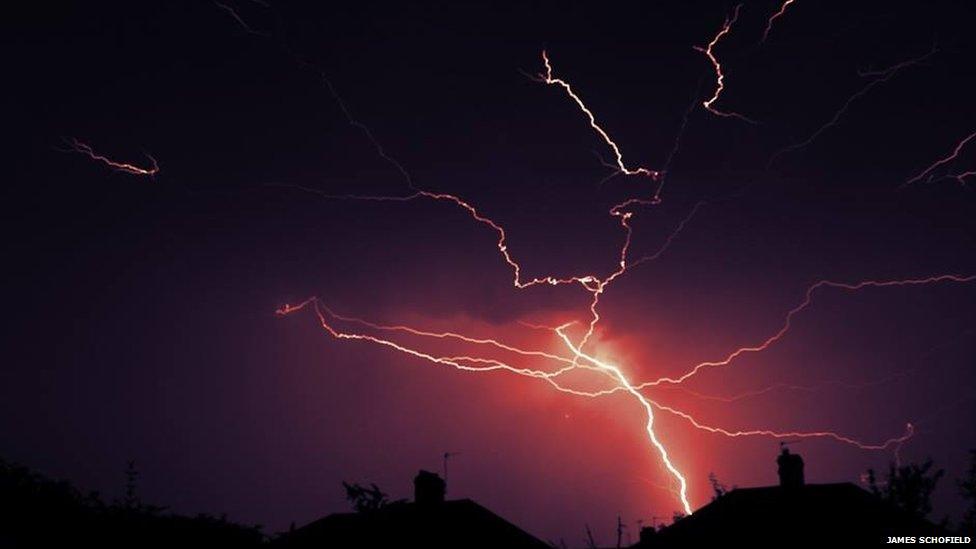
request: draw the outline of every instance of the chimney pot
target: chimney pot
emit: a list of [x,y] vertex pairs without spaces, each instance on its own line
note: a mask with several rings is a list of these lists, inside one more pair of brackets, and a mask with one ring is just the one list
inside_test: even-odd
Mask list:
[[804,485],[804,463],[802,457],[797,454],[792,454],[785,446],[777,459],[780,486],[787,489],[798,489]]
[[415,492],[415,502],[423,505],[443,503],[445,499],[446,487],[446,483],[438,474],[424,470],[420,470],[414,480]]

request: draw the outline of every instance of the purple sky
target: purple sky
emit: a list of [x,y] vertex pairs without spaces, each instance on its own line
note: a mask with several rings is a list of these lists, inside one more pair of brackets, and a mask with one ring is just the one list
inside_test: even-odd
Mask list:
[[[337,341],[323,331],[310,310],[278,318],[276,308],[314,295],[341,314],[435,331],[452,330],[550,352],[565,352],[554,335],[519,323],[587,322],[589,297],[578,285],[513,290],[512,272],[495,247],[496,234],[451,203],[334,201],[287,186],[304,186],[327,194],[408,195],[403,178],[348,121],[307,60],[325,73],[353,112],[422,188],[460,196],[501,225],[526,277],[614,272],[623,235],[609,207],[651,191],[647,179],[609,175],[593,153],[612,155],[565,92],[525,77],[540,71],[542,48],[615,139],[629,165],[663,167],[691,99],[711,96],[716,76],[702,52],[732,5],[710,2],[567,7],[558,3],[502,8],[479,5],[321,7],[273,2],[273,10],[243,0],[233,5],[257,34],[249,34],[218,6],[195,2],[113,3],[26,9],[3,23],[12,176],[3,187],[6,316],[0,377],[0,455],[112,497],[121,493],[126,460],[140,464],[143,498],[181,512],[217,512],[276,531],[347,508],[340,481],[375,482],[396,497],[409,497],[416,469],[441,470],[441,453],[452,450],[448,496],[472,498],[538,536],[578,545],[587,523],[608,542],[618,514],[632,527],[680,509],[660,459],[646,439],[642,407],[626,394],[590,399],[560,393],[542,381],[505,373],[460,372],[365,342]],[[960,3],[813,2],[796,1],[759,45],[773,2],[750,2],[717,48],[727,86],[716,105],[745,114],[759,125],[692,109],[658,206],[635,209],[631,258],[655,252],[698,203],[705,201],[659,259],[626,271],[603,295],[592,353],[617,364],[635,382],[674,374],[768,338],[815,281],[891,280],[976,273],[974,191],[946,175],[976,168],[976,142],[928,180],[900,187],[975,130],[971,35]],[[682,389],[648,389],[646,396],[725,429],[828,430],[871,443],[899,436],[911,420],[917,433],[899,452],[903,460],[933,459],[949,473],[937,495],[937,518],[960,509],[954,485],[976,440],[973,424],[976,282],[849,291],[823,287],[775,346],[689,380]],[[731,438],[703,432],[671,414],[659,414],[656,431],[687,478],[693,507],[708,502],[710,471],[730,486],[774,484],[777,441],[768,437]],[[809,482],[855,481],[867,467],[884,468],[894,455],[809,438],[793,448],[805,457]],[[775,151],[808,138],[869,81],[857,74],[919,57],[935,42],[939,52],[872,88],[810,145],[766,164]],[[149,152],[162,168],[154,179],[118,173],[82,155],[63,152],[62,136],[75,136],[115,159],[142,164]],[[731,402],[716,400],[778,384],[798,385]],[[571,378],[578,388],[596,388],[593,376]],[[450,346],[405,338],[433,352]]]

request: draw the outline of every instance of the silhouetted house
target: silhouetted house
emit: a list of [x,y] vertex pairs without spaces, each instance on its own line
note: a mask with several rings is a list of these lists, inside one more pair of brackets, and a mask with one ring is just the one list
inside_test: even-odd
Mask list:
[[733,489],[689,515],[658,531],[646,527],[641,533],[641,542],[634,547],[652,548],[726,546],[730,547],[807,546],[830,544],[838,546],[866,546],[886,543],[889,536],[914,536],[945,535],[944,531],[930,522],[916,517],[886,502],[852,483],[820,484],[804,484],[803,459],[785,449],[778,459],[780,486]]
[[294,530],[278,539],[274,544],[289,548],[376,547],[431,548],[483,548],[544,549],[548,545],[471,500],[445,500],[446,483],[435,473],[421,471],[414,480],[416,501],[391,503],[375,511],[333,514]]

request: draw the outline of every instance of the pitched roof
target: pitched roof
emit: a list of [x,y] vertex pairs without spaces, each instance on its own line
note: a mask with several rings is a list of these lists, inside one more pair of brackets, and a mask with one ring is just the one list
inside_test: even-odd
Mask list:
[[332,514],[293,531],[280,539],[278,543],[285,547],[382,547],[386,546],[435,547],[510,548],[543,549],[548,545],[471,500],[461,499],[432,504],[397,502],[372,512]]
[[939,528],[930,522],[913,516],[883,501],[852,483],[810,484],[794,488],[770,487],[735,489],[704,506],[691,515],[648,537],[645,547],[668,547],[704,543],[807,543],[814,541],[848,544],[853,542],[874,544],[887,542],[887,536],[913,536],[939,534]]

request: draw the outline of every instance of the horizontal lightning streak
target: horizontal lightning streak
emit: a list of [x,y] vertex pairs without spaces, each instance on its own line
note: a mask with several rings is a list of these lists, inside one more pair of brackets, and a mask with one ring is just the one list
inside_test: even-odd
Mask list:
[[[276,314],[280,316],[286,316],[302,310],[310,306],[318,318],[321,326],[334,338],[342,340],[357,340],[369,342],[380,345],[435,363],[469,371],[504,370],[521,375],[538,378],[546,378],[553,377],[553,373],[532,369],[515,367],[501,361],[466,356],[454,357],[439,357],[395,342],[391,340],[365,334],[341,331],[328,320],[329,313],[327,308],[321,306],[317,298],[312,297],[296,305],[285,305],[276,310]],[[487,367],[470,367],[461,362],[478,362],[492,364]]]
[[473,344],[492,346],[502,350],[526,356],[532,356],[569,364],[573,363],[572,359],[542,351],[521,349],[501,342],[492,338],[478,338],[470,337],[454,332],[435,332],[417,329],[406,325],[387,325],[375,323],[359,318],[340,315],[326,307],[321,307],[332,317],[343,321],[357,323],[378,330],[403,332],[418,336],[441,339],[451,339]]
[[[698,429],[730,437],[753,436],[767,436],[775,438],[802,437],[828,438],[867,450],[882,450],[903,443],[914,434],[910,424],[905,435],[876,444],[865,443],[832,431],[778,431],[766,429],[731,430],[702,423],[686,412],[659,403],[645,397],[639,390],[647,384],[633,385],[618,367],[586,353],[564,333],[571,322],[554,328],[538,327],[553,330],[575,357],[601,371],[619,383],[614,389],[594,392],[581,391],[560,385],[555,378],[573,368],[573,364],[551,372],[527,368],[519,368],[495,359],[468,356],[440,357],[382,338],[365,334],[340,331],[328,321],[327,316],[341,320],[363,324],[378,330],[397,331],[427,337],[458,339],[467,342],[487,345],[526,356],[536,356],[564,363],[568,360],[556,354],[520,349],[489,338],[473,338],[453,332],[434,332],[398,325],[382,325],[355,318],[336,315],[320,304],[315,297],[295,306],[285,306],[276,311],[281,315],[287,315],[311,305],[323,328],[336,339],[361,340],[385,346],[421,359],[467,371],[486,371],[503,370],[520,375],[546,380],[557,390],[578,396],[595,397],[623,391],[634,397],[644,408],[648,417],[646,429],[651,444],[658,452],[666,468],[678,482],[681,500],[686,512],[690,512],[690,504],[687,498],[687,482],[671,461],[668,453],[654,431],[654,408],[674,414],[688,421]],[[950,281],[955,282],[968,282],[976,280],[976,276],[941,275],[926,278],[880,281],[871,280],[854,283],[842,283],[830,281],[819,281],[807,290],[806,299],[788,314],[787,329],[790,317],[811,304],[814,290],[826,286],[855,291],[869,287],[908,286]],[[679,380],[671,380],[677,383],[693,375],[698,370],[694,369]],[[472,367],[468,362],[481,365]],[[781,337],[785,329],[776,334]]]
[[[758,389],[751,390],[728,396],[707,394],[691,390],[679,385],[664,385],[659,388],[682,392],[698,399],[730,403],[767,394],[777,390],[784,390],[810,393],[819,391],[827,387],[838,387],[845,390],[858,391],[878,387],[909,378],[921,372],[932,373],[926,367],[920,366],[909,368],[900,369],[882,377],[870,380],[855,382],[839,380],[827,380],[811,385],[799,385],[780,382]],[[930,348],[912,361],[917,362],[928,363],[927,359],[962,339],[970,336],[975,328],[970,327],[960,331],[952,337]],[[913,425],[918,426],[921,421],[915,421]]]
[[[803,300],[788,312],[780,329],[757,345],[740,347],[720,360],[700,362],[678,377],[663,377],[635,385],[636,390],[666,384],[676,385],[684,382],[708,368],[728,366],[743,354],[762,352],[781,339],[789,332],[794,317],[811,305],[815,291],[823,287],[829,287],[851,291],[856,291],[866,288],[879,288],[922,285],[945,282],[966,283],[976,280],[976,275],[962,275],[947,274],[915,279],[885,280],[868,280],[855,283],[848,283],[825,280],[821,280],[808,287]],[[617,387],[612,389],[591,393],[594,396],[619,392],[626,389]]]
[[715,434],[720,434],[732,438],[752,436],[764,436],[774,438],[828,438],[840,442],[851,445],[863,450],[885,450],[905,442],[914,435],[914,426],[910,423],[906,424],[906,432],[901,436],[891,438],[879,443],[871,444],[862,442],[850,437],[842,435],[832,431],[778,431],[766,429],[734,430],[709,425],[702,423],[688,413],[649,400],[651,405],[659,409],[673,414],[686,420],[696,428]]
[[734,351],[721,360],[703,362],[696,365],[684,374],[675,378],[665,377],[638,385],[639,389],[664,383],[678,384],[683,382],[697,374],[705,368],[727,366],[740,356],[747,353],[755,353],[763,351],[786,335],[792,325],[793,317],[811,305],[813,298],[813,294],[818,288],[825,287],[856,291],[866,288],[881,288],[903,286],[913,286],[945,282],[966,283],[976,280],[976,275],[959,275],[947,274],[923,278],[879,281],[875,280],[867,280],[855,283],[846,283],[827,280],[821,280],[810,286],[805,293],[803,301],[789,311],[782,326],[778,331],[758,345],[742,347]]

